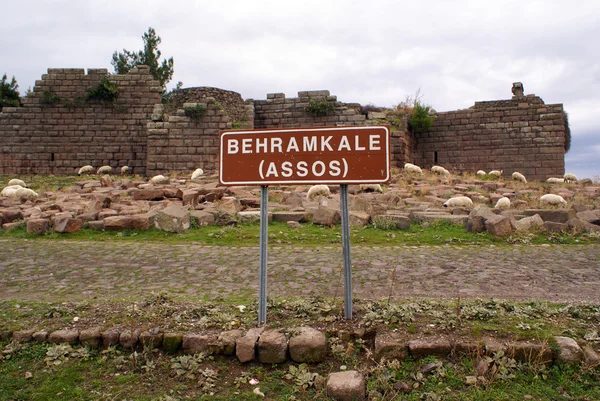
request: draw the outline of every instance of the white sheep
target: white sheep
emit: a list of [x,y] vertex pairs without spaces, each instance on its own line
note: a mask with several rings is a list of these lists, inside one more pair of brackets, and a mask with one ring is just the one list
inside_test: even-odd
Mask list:
[[199,168],[193,172],[191,176],[191,180],[195,180],[197,179],[204,174],[204,173],[203,169]]
[[384,193],[380,184],[361,184],[359,189],[361,193],[362,192],[373,192]]
[[129,166],[124,166],[122,167],[121,168],[121,175],[125,175],[130,173],[131,170]]
[[162,175],[156,175],[150,179],[150,182],[153,184],[168,184],[169,182],[169,178]]
[[489,172],[488,175],[492,176],[501,177],[503,173],[503,170],[493,170]]
[[478,170],[476,173],[476,175],[482,177],[480,176],[484,176],[488,174],[486,172],[482,170]]
[[8,183],[7,185],[9,186],[18,185],[22,187],[27,187],[26,183],[23,181],[19,179],[11,179]]
[[448,170],[441,166],[433,166],[431,169],[432,172],[439,175],[444,175],[442,176],[448,177],[450,174]]
[[564,180],[564,182],[568,183],[573,182],[577,182],[578,180],[578,179],[575,175],[570,173],[566,173],[563,178]]
[[409,173],[411,173],[422,174],[422,170],[420,167],[410,163],[406,163],[404,166],[405,171]]
[[105,165],[106,166],[101,166],[97,171],[97,175],[111,174],[113,169],[111,166]]
[[527,181],[524,175],[518,172],[514,172],[512,175],[512,180],[514,180],[519,181],[523,183],[527,183]]
[[457,196],[459,197],[454,197],[447,200],[443,205],[445,207],[470,207],[474,206],[472,201],[469,197],[463,196]]
[[501,197],[497,202],[495,206],[496,209],[506,209],[510,208],[510,203],[511,205],[510,199],[506,197]]
[[14,197],[21,200],[27,200],[34,201],[39,196],[37,193],[30,189],[26,188],[19,188],[21,189],[17,189],[13,196]]
[[91,174],[92,174],[94,170],[93,166],[89,165],[84,165],[86,166],[81,167],[78,172],[78,175]]
[[551,177],[546,180],[547,183],[564,183],[564,178],[561,178]]
[[307,199],[312,200],[316,197],[319,196],[323,196],[327,197],[330,195],[330,191],[328,186],[326,185],[320,184],[322,185],[315,185],[310,188],[307,194]]
[[562,196],[554,194],[548,194],[541,196],[539,199],[540,203],[544,204],[553,205],[559,205],[561,204],[566,206],[568,204],[567,203]]
[[19,185],[12,185],[4,188],[0,194],[0,196],[7,197],[13,197],[15,193],[18,189],[22,189],[23,187]]

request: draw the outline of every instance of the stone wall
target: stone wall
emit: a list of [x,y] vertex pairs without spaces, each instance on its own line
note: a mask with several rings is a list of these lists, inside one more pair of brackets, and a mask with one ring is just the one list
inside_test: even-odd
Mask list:
[[512,172],[519,171],[529,179],[544,180],[551,176],[562,176],[564,172],[565,134],[565,116],[562,104],[545,105],[542,99],[533,95],[514,97],[508,100],[477,102],[469,109],[439,113],[432,128],[427,132],[414,134],[415,141],[413,162],[422,167],[428,168],[434,165],[440,165],[453,170],[475,172],[481,169],[485,171],[495,170],[504,170],[504,176],[510,177]]
[[222,106],[225,113],[231,117],[233,122],[244,122],[253,118],[247,115],[247,110],[246,105],[240,94],[236,92],[210,87],[193,87],[174,90],[170,97],[171,103],[175,105],[175,108],[181,108],[184,103],[205,103],[207,98],[212,98]]
[[[359,126],[380,124],[391,125],[387,120],[379,118],[368,119],[360,110],[360,104],[338,102],[336,96],[331,96],[329,91],[325,90],[307,91],[298,92],[298,97],[288,98],[282,93],[267,94],[267,100],[254,100],[254,127],[267,129],[297,127],[303,128],[333,126]],[[410,142],[406,128],[406,121],[403,121],[402,128],[392,128],[391,149],[391,166],[403,166],[406,157],[405,152]],[[326,112],[324,115],[315,115],[307,111],[311,101],[317,102],[327,102]]]
[[[159,102],[161,89],[159,83],[154,81],[146,66],[139,66],[126,75],[108,75],[107,69],[88,69],[87,75],[83,69],[50,69],[35,84],[32,94],[22,99],[23,106],[15,108],[5,107],[0,114],[0,174],[74,174],[82,166],[87,164],[97,167],[104,165],[115,167],[129,165],[135,173],[144,174],[146,165],[146,124],[155,104]],[[117,103],[107,103],[86,100],[87,91],[106,77],[117,86],[119,91]]]
[[173,114],[166,113],[163,105],[156,105],[151,120],[148,124],[148,145],[146,175],[167,174],[173,172],[190,173],[197,168],[202,168],[206,172],[213,173],[218,170],[218,159],[219,131],[232,128],[231,119],[222,108],[220,103],[212,98],[206,98],[206,103],[185,103],[182,107],[203,107],[207,112],[200,118],[193,118],[186,115],[185,109],[179,109]]

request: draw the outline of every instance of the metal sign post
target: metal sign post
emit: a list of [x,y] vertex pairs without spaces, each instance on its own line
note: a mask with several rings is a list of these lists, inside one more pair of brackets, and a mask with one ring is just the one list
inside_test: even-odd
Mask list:
[[258,325],[266,324],[267,304],[268,203],[268,185],[340,184],[341,189],[340,199],[342,231],[345,303],[344,308],[345,319],[352,319],[352,273],[350,245],[350,231],[348,201],[348,184],[375,184],[390,181],[390,126],[359,126],[354,127],[288,128],[268,130],[232,130],[222,131],[219,138],[219,184],[224,186],[251,185],[261,186],[260,223],[260,256]]
[[267,304],[267,264],[268,242],[268,186],[261,186],[260,217],[260,257],[259,284],[259,308],[258,315],[259,325],[266,324]]
[[352,270],[350,244],[350,231],[348,201],[348,186],[344,184],[340,186],[341,225],[342,227],[343,263],[344,271],[344,315],[345,319],[352,319]]

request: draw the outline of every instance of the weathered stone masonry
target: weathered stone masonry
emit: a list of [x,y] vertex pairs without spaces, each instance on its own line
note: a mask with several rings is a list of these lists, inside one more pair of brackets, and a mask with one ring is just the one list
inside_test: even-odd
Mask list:
[[[452,170],[470,171],[500,169],[508,176],[516,170],[533,179],[545,179],[550,176],[561,176],[564,172],[565,134],[565,115],[561,104],[546,105],[539,97],[517,93],[509,100],[477,102],[470,109],[438,113],[431,131],[413,134],[408,130],[405,118],[399,126],[390,124],[380,112],[375,118],[361,114],[359,104],[340,102],[327,91],[300,91],[297,97],[287,98],[282,93],[268,94],[266,100],[243,100],[239,94],[215,88],[192,88],[176,91],[170,105],[160,105],[160,88],[145,66],[139,66],[126,75],[109,75],[106,69],[89,69],[87,74],[81,69],[49,69],[36,84],[32,95],[22,98],[23,106],[16,108],[5,107],[0,115],[0,174],[73,174],[83,165],[120,167],[129,164],[134,173],[150,175],[174,172],[190,172],[199,167],[211,173],[218,169],[218,134],[223,129],[240,128],[244,129],[335,126],[355,126],[386,124],[392,126],[391,156],[392,166],[402,167],[405,162],[413,162],[425,168],[438,164]],[[106,77],[119,87],[118,104],[84,101],[87,91]],[[306,111],[311,100],[328,104],[326,114],[318,117]],[[184,108],[201,105],[207,110],[202,118],[195,119],[187,115]],[[54,105],[44,101],[49,93],[59,100]]]
[[437,164],[454,170],[475,172],[480,169],[487,171],[494,170],[504,170],[504,176],[510,176],[515,170],[523,173],[527,178],[543,180],[551,176],[563,177],[564,171],[564,157],[566,142],[565,116],[562,104],[547,105],[538,97],[530,95],[516,96],[509,100],[476,102],[470,109],[438,113],[432,129],[427,132],[415,134],[414,162],[422,167],[430,167]]
[[[32,95],[22,98],[23,106],[16,108],[4,108],[0,116],[0,174],[75,174],[79,167],[88,164],[98,167],[102,165],[120,166],[129,165],[135,173],[146,173],[146,124],[154,106],[160,99],[161,86],[152,78],[146,66],[139,66],[126,75],[108,75],[107,69],[89,69],[87,74],[81,69],[49,69],[35,85]],[[87,91],[106,77],[119,87],[118,105],[85,100]],[[54,104],[45,104],[44,99],[50,95],[54,97]]]

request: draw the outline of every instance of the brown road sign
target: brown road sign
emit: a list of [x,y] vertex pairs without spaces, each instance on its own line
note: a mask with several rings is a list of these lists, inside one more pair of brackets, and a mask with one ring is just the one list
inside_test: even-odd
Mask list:
[[389,157],[390,129],[386,126],[356,127],[292,128],[286,129],[235,131],[223,131],[220,135],[220,156],[219,179],[221,185],[268,185],[291,184],[347,184],[382,183],[390,180],[390,164]]

